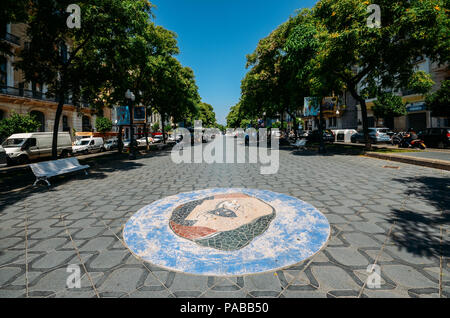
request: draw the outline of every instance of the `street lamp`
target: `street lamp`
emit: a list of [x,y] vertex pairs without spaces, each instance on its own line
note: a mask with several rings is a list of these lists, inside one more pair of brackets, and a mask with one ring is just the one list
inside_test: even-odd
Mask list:
[[133,121],[133,110],[135,98],[135,95],[128,89],[125,94],[125,98],[130,101],[129,102],[130,122],[130,150],[129,159],[132,160],[136,159],[135,151],[134,146],[134,140]]

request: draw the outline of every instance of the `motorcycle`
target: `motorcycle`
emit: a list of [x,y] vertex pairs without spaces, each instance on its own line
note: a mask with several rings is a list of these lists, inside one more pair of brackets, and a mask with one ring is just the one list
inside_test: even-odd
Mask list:
[[391,138],[391,144],[394,145],[399,145],[403,139],[406,134],[407,133],[401,132],[394,134]]
[[415,148],[425,150],[426,148],[426,146],[423,140],[419,139],[412,140],[408,140],[408,136],[404,136],[398,145],[399,148]]

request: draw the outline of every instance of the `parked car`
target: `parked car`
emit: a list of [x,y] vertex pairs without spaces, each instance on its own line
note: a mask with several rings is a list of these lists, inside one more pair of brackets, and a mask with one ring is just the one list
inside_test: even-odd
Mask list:
[[[34,159],[49,157],[52,155],[52,150],[53,132],[41,132],[39,133],[29,133],[13,134],[3,142],[2,147],[6,150],[8,164],[24,164]],[[65,157],[71,153],[72,153],[72,142],[70,134],[67,132],[62,132],[58,134],[57,152],[60,157]]]
[[104,147],[106,151],[110,151],[118,148],[118,140],[116,139],[109,139],[104,143]]
[[161,135],[157,135],[153,137],[153,143],[159,143],[163,142],[163,136]]
[[0,166],[6,165],[7,163],[7,156],[6,152],[2,146],[0,146]]
[[418,133],[418,138],[423,140],[427,147],[434,147],[441,148],[450,147],[450,128],[429,128],[425,130]]
[[97,152],[101,152],[105,150],[103,138],[99,137],[94,137],[90,138],[85,138],[81,139],[72,147],[72,151],[74,154],[78,154],[82,153],[85,154]]
[[[147,142],[145,137],[138,139],[137,142],[139,147],[143,147],[147,145]],[[155,140],[151,137],[148,137],[147,139],[149,144],[152,144],[154,141]]]
[[[388,128],[369,128],[369,136],[371,143],[375,144],[378,143],[391,143],[391,137],[387,134],[389,133],[390,135],[391,130]],[[355,134],[351,136],[351,142],[354,143],[359,143],[357,142],[364,143],[365,141],[364,134],[363,130],[357,130],[359,131]]]
[[179,143],[177,142],[179,142],[183,139],[183,135],[179,134],[177,135],[173,135],[173,134],[169,136],[168,139],[170,141]]
[[308,138],[308,137],[311,132],[312,131],[306,130],[302,130],[304,131],[300,131],[298,136],[301,138],[305,138],[304,139]]
[[[326,142],[333,142],[335,141],[335,137],[332,131],[328,129],[324,129],[323,132],[323,140]],[[308,134],[307,139],[308,141],[313,142],[319,142],[320,140],[319,130],[313,130],[312,132]]]

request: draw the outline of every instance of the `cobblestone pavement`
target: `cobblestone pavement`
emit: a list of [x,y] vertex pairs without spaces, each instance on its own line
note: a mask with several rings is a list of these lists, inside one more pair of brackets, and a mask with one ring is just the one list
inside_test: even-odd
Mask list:
[[[132,162],[116,161],[91,171],[90,176],[74,175],[55,180],[50,191],[43,187],[0,197],[0,297],[286,297],[450,297],[450,242],[449,238],[450,172],[356,156],[337,155],[319,156],[313,153],[280,150],[280,173],[264,176],[259,174],[259,166],[250,164],[172,164],[169,152],[161,152]],[[210,277],[171,272],[141,261],[133,256],[123,244],[122,229],[126,221],[140,208],[168,195],[214,187],[243,187],[265,189],[290,195],[312,204],[325,214],[332,227],[332,234],[327,246],[313,257],[292,267],[270,273],[236,277]],[[80,265],[82,277],[81,289],[66,289],[67,269],[68,264]],[[371,289],[366,283],[369,263],[381,266],[381,289]]]

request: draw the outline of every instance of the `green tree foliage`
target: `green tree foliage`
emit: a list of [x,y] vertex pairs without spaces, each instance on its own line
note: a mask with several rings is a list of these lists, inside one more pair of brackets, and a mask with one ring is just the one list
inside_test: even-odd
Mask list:
[[200,97],[198,94],[198,88],[195,82],[195,77],[192,69],[182,66],[178,60],[171,56],[157,56],[151,59],[152,67],[152,76],[148,77],[143,83],[142,88],[142,103],[145,105],[151,105],[152,110],[158,112],[161,116],[162,121],[165,122],[167,118],[172,118],[174,122],[180,122],[184,120],[188,113],[196,113],[196,106],[200,101]]
[[[67,17],[66,8],[73,1],[65,0],[56,0],[40,1],[27,1],[28,25],[27,35],[30,40],[21,54],[17,67],[23,69],[27,81],[47,84],[49,89],[48,95],[54,95],[58,102],[55,120],[53,143],[53,156],[56,157],[57,133],[63,106],[69,96],[75,105],[88,104],[98,111],[104,107],[126,104],[125,92],[129,89],[135,93],[137,103],[159,112],[164,120],[171,117],[176,121],[181,118],[200,101],[192,70],[182,66],[172,55],[179,53],[175,33],[154,24],[151,20],[152,15],[150,2],[146,0],[86,0],[77,2],[81,9],[81,29],[69,29],[66,24]],[[69,43],[68,55],[65,49],[65,42]]]
[[378,98],[374,101],[374,105],[372,109],[374,115],[378,118],[388,118],[402,116],[407,114],[406,107],[406,103],[403,102],[401,97],[390,93],[383,93],[376,97]]
[[157,122],[153,124],[151,128],[152,128],[152,131],[155,132],[159,131],[160,126],[159,123],[158,124]]
[[241,108],[241,102],[240,102],[234,106],[231,107],[229,113],[226,118],[227,122],[227,128],[247,128],[250,124],[250,126],[256,121],[256,117],[253,117],[247,112]]
[[211,128],[216,127],[217,123],[216,116],[213,107],[209,104],[201,102],[199,105],[198,109],[199,109],[198,113],[197,120],[202,120],[202,126],[206,128]]
[[424,71],[418,71],[413,74],[409,80],[408,85],[408,89],[413,90],[415,93],[424,95],[428,93],[431,89],[435,83],[434,82],[431,78],[430,74]]
[[[40,83],[46,83],[49,89],[48,94],[56,97],[58,104],[56,112],[52,148],[53,158],[57,158],[57,140],[60,120],[63,106],[70,94],[74,103],[78,105],[82,99],[95,105],[97,100],[105,96],[117,96],[110,91],[118,92],[112,88],[120,87],[109,87],[109,92],[105,89],[105,85],[115,71],[114,76],[118,77],[122,74],[117,66],[128,67],[129,59],[124,52],[128,52],[129,44],[142,34],[149,22],[151,5],[147,0],[87,0],[79,2],[82,14],[82,28],[68,29],[66,22],[69,14],[66,10],[67,6],[74,2],[69,0],[49,0],[47,1],[28,1],[27,9],[29,13],[27,34],[29,41],[20,55],[21,61],[16,65],[25,72],[25,80]],[[66,42],[70,43],[70,49],[67,50]],[[116,63],[120,56],[121,63]]]
[[449,62],[450,42],[448,35],[449,25],[447,0],[419,0],[403,1],[381,0],[376,2],[381,9],[381,28],[372,28],[368,26],[368,19],[371,13],[367,11],[370,2],[362,0],[321,0],[311,9],[303,10],[276,29],[267,37],[260,41],[254,53],[247,57],[248,65],[252,67],[241,83],[241,111],[251,116],[260,116],[264,112],[270,115],[284,111],[294,115],[292,110],[301,107],[303,98],[309,96],[323,97],[334,92],[348,91],[360,103],[364,131],[368,147],[371,147],[368,135],[368,121],[366,99],[368,90],[379,94],[387,88],[400,89],[411,85],[423,92],[429,87],[430,79],[420,72],[416,72],[416,62],[418,57],[424,56],[443,64]]
[[425,55],[434,60],[442,62],[448,62],[449,54],[449,40],[448,36],[449,20],[446,11],[445,0],[421,0],[403,1],[381,0],[377,2],[381,9],[381,28],[368,28],[367,21],[369,14],[367,10],[368,1],[356,0],[320,0],[313,9],[313,14],[318,23],[325,28],[321,36],[325,45],[318,55],[317,59],[322,75],[331,74],[342,81],[343,85],[361,105],[364,132],[369,148],[367,108],[364,96],[358,91],[358,87],[364,87],[376,84],[379,89],[406,87],[415,70],[415,62],[418,57]]
[[10,116],[1,120],[0,123],[0,142],[7,138],[11,135],[17,133],[23,133],[34,132],[40,127],[40,123],[35,120],[34,116],[28,115],[22,115],[12,112]]
[[285,122],[283,122],[283,125],[281,122],[277,121],[277,122],[272,123],[271,128],[283,129],[287,129],[287,123]]
[[427,96],[426,100],[427,108],[433,112],[433,116],[437,116],[450,118],[450,79],[447,79],[442,83],[441,88],[437,91]]
[[169,125],[166,125],[164,129],[166,133],[167,132],[171,132],[173,128],[172,129],[172,125],[168,124]]
[[103,117],[97,117],[96,119],[95,126],[97,131],[103,133],[111,131],[113,124],[111,120],[107,118]]

